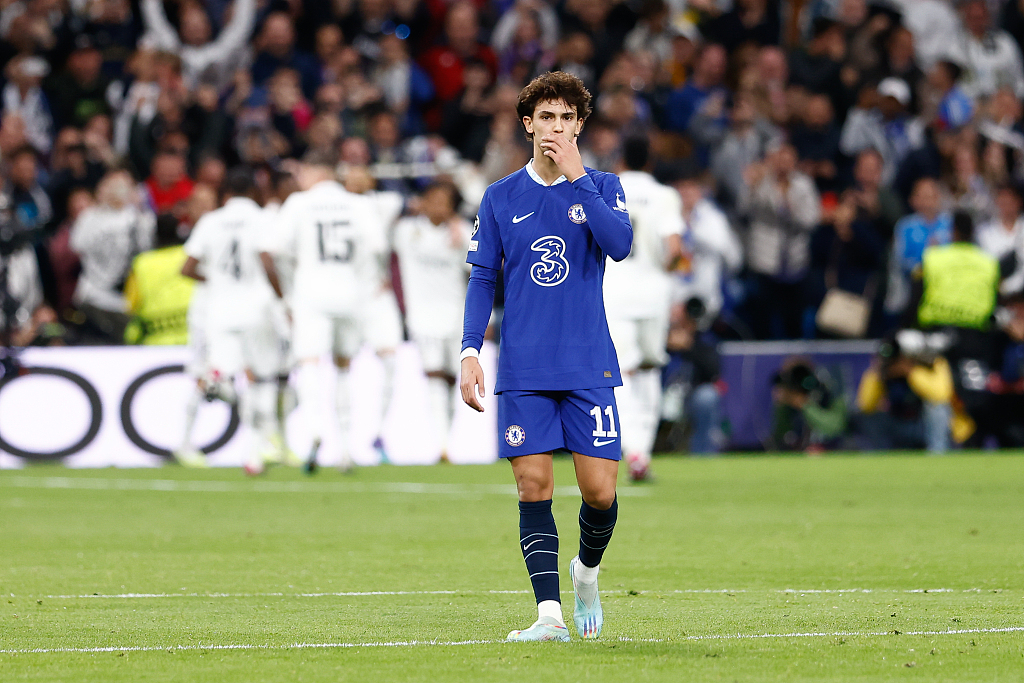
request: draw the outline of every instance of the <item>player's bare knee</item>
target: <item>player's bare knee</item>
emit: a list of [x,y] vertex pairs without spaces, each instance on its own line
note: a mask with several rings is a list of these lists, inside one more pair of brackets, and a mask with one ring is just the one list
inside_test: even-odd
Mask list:
[[611,508],[616,498],[616,493],[614,487],[609,489],[591,490],[582,491],[583,499],[589,506],[599,510],[606,510]]

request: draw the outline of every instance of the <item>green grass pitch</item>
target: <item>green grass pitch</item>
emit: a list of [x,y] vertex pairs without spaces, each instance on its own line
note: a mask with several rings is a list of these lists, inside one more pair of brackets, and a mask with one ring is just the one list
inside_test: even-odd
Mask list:
[[[47,466],[0,473],[0,681],[100,682],[407,681],[1021,681],[1024,669],[1024,457],[966,454],[941,458],[907,455],[881,457],[656,459],[656,482],[648,486],[621,485],[620,520],[600,575],[607,622],[599,642],[508,644],[501,642],[508,630],[530,625],[536,616],[518,544],[517,511],[508,466],[362,469],[349,478],[328,470],[311,479],[282,468],[254,481],[235,471],[134,470],[71,471]],[[556,462],[555,514],[561,530],[563,574],[576,549],[578,498],[569,461]],[[571,584],[563,578],[563,606],[571,618]]]

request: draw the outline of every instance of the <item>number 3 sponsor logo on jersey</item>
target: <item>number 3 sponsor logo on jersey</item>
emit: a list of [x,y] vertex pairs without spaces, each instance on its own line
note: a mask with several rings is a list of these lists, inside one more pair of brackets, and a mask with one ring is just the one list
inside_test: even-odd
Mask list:
[[531,246],[531,250],[540,254],[539,260],[530,267],[530,274],[533,281],[540,286],[548,287],[557,286],[566,280],[569,272],[569,264],[565,257],[566,246],[564,240],[557,236],[547,236],[537,239]]

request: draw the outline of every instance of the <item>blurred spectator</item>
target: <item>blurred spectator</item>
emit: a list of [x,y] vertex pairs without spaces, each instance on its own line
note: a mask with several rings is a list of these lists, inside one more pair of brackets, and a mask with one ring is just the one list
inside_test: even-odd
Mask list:
[[24,230],[40,229],[48,225],[53,215],[52,205],[48,195],[39,182],[39,165],[36,151],[31,146],[24,146],[13,151],[6,157],[7,167],[6,173],[8,181],[3,191],[8,199],[19,229]]
[[151,247],[153,241],[154,219],[151,213],[139,208],[138,188],[126,171],[113,171],[105,176],[97,190],[97,204],[82,211],[71,230],[70,246],[80,257],[82,268],[73,301],[86,320],[86,337],[94,341],[109,344],[123,344],[125,326],[128,321],[123,294],[123,288],[133,257]]
[[920,265],[925,249],[930,246],[948,244],[951,238],[952,220],[950,214],[942,210],[942,199],[938,182],[932,178],[922,178],[915,184],[910,200],[914,213],[901,219],[897,224],[894,231],[892,251],[889,261],[888,285],[885,306],[886,312],[891,315],[900,315],[910,301],[910,281],[912,272]]
[[408,43],[394,35],[387,35],[380,39],[380,58],[372,71],[371,82],[382,92],[384,101],[391,110],[402,117],[402,131],[408,135],[424,133],[421,109],[435,97],[434,88],[429,76],[417,63],[412,60],[408,52]]
[[683,133],[688,131],[691,119],[704,105],[709,98],[715,97],[719,107],[723,108],[728,94],[723,85],[727,64],[727,52],[721,45],[709,44],[702,48],[697,58],[693,74],[684,86],[672,92],[667,102],[665,126],[667,130]]
[[621,49],[626,36],[636,23],[637,16],[631,4],[606,0],[567,0],[561,7],[562,32],[565,36],[580,31],[588,37],[593,47],[593,55],[592,64],[596,77],[600,78],[604,70]]
[[685,231],[680,235],[672,235],[668,241],[669,258],[674,277],[673,300],[686,301],[697,297],[704,309],[704,316],[696,321],[704,328],[716,319],[723,306],[723,289],[726,278],[738,272],[742,265],[743,257],[742,246],[731,228],[725,214],[706,196],[710,189],[705,175],[692,166],[683,166],[675,171],[669,180],[680,194]]
[[925,80],[925,74],[919,66],[915,57],[915,38],[911,32],[902,26],[895,26],[891,32],[885,44],[884,67],[880,75],[885,78],[897,78],[907,84],[910,90],[910,101],[907,107],[911,112],[918,112],[920,106],[918,93]]
[[861,414],[855,419],[859,429],[868,439],[867,447],[876,450],[909,449],[926,449],[933,454],[944,454],[949,448],[950,424],[953,414],[951,403],[954,397],[952,374],[947,360],[930,349],[924,334],[917,330],[903,330],[882,342],[877,355],[861,379],[857,394],[857,407]]
[[727,211],[733,211],[744,188],[743,172],[747,167],[762,160],[765,156],[771,142],[781,138],[781,132],[755,109],[752,96],[740,92],[735,99],[729,115],[730,125],[721,142],[717,146],[712,155],[710,167],[719,187],[719,199]]
[[975,110],[974,103],[957,84],[962,74],[962,70],[957,64],[947,61],[938,61],[928,75],[928,84],[934,93],[937,100],[935,115],[936,126],[940,130],[949,130],[958,129],[970,122],[973,117]]
[[[498,58],[498,76],[520,85],[524,85],[535,76],[548,71],[554,60],[554,40],[552,35],[545,37],[541,23],[543,10],[547,11],[549,18],[554,18],[554,14],[549,7],[539,2],[520,2],[516,6],[516,10],[507,14],[516,17],[514,32],[509,40],[502,36],[492,37],[492,43]],[[503,38],[499,42],[496,38]]]
[[187,173],[187,164],[182,150],[177,149],[159,152],[153,160],[151,170],[151,174],[145,183],[151,205],[157,213],[172,213],[179,209],[179,205],[187,199],[192,192],[193,184]]
[[887,245],[891,242],[895,225],[906,213],[905,207],[897,194],[889,187],[882,184],[883,160],[879,152],[873,149],[867,149],[858,154],[853,168],[854,184],[850,190],[857,208],[858,218],[871,221],[877,234]]
[[[471,2],[459,1],[450,6],[445,17],[444,28],[445,43],[427,50],[420,59],[420,63],[432,80],[439,107],[456,99],[465,87],[464,71],[469,60],[485,64],[493,79],[497,73],[497,58],[492,48],[479,40],[480,31],[476,7]],[[430,129],[435,130],[439,127],[441,112],[438,108],[428,112],[427,124]]]
[[808,98],[801,123],[793,127],[790,139],[798,154],[799,160],[798,166],[802,172],[814,180],[819,192],[836,190],[838,170],[836,161],[839,151],[839,130],[835,125],[832,105],[828,97],[821,95],[813,95]]
[[772,382],[773,417],[770,450],[818,452],[836,443],[845,431],[847,420],[847,408],[844,398],[837,391],[832,378],[824,369],[816,368],[809,359],[794,357],[786,360]]
[[761,46],[778,44],[780,39],[780,16],[778,0],[736,0],[731,10],[699,25],[701,32],[711,41],[722,44],[730,52],[747,43],[753,43]]
[[0,310],[0,345],[22,346],[28,345],[36,335],[37,326],[34,317],[37,310],[43,303],[43,292],[35,254],[30,246],[22,246],[9,255],[0,255],[5,267],[6,283],[1,283],[5,288],[5,295],[0,301],[3,305]]
[[840,104],[840,71],[846,52],[846,40],[842,25],[824,17],[817,17],[813,23],[811,40],[804,46],[793,51],[789,57],[790,84],[802,86],[812,93],[827,94],[834,103]]
[[608,172],[616,167],[620,159],[623,139],[617,127],[609,121],[599,116],[595,116],[588,121],[581,138],[580,148],[584,164],[589,167]]
[[672,10],[664,0],[647,0],[640,6],[640,16],[636,26],[632,29],[626,37],[624,45],[627,50],[634,53],[645,51],[650,51],[654,53],[659,62],[663,64],[670,61],[673,56],[675,39],[681,35],[681,30],[672,22]]
[[713,338],[700,332],[699,322],[708,316],[700,299],[694,298],[683,304],[674,306],[667,344],[669,362],[662,370],[662,382],[664,387],[663,418],[673,424],[668,445],[671,450],[683,448],[685,432],[689,432],[689,452],[709,456],[718,452],[725,443],[721,425],[721,394],[724,388],[720,382],[721,360]]
[[989,376],[987,387],[993,397],[989,407],[993,415],[991,423],[998,427],[995,437],[1001,447],[1024,448],[1024,422],[1019,418],[1024,412],[1024,291],[1018,291],[1005,298],[1003,307],[997,314],[998,327],[993,331],[993,338],[995,366]]
[[872,222],[864,213],[858,210],[856,196],[853,191],[847,191],[842,196],[838,205],[824,221],[811,239],[811,273],[808,283],[809,303],[817,309],[830,290],[836,289],[863,297],[867,304],[869,313],[874,308],[875,296],[880,288],[880,274],[884,262],[885,244]]
[[81,268],[80,259],[70,246],[71,229],[83,211],[94,204],[93,192],[84,188],[76,188],[71,190],[67,198],[65,214],[54,233],[45,243],[55,287],[53,304],[56,310],[65,318],[70,316],[73,303],[73,299]]
[[494,110],[494,84],[487,66],[481,62],[469,61],[464,70],[465,87],[459,97],[444,106],[440,131],[447,141],[460,152],[463,158],[478,162],[482,159],[487,141],[490,135],[490,125]]
[[149,47],[178,55],[181,59],[186,86],[191,89],[197,87],[200,81],[214,85],[219,91],[229,84],[235,70],[248,60],[247,43],[254,29],[257,0],[234,0],[231,6],[231,18],[214,40],[212,25],[206,9],[200,2],[182,2],[179,6],[179,34],[167,19],[162,0],[141,0],[141,10],[147,33],[144,40]]
[[1024,216],[1021,211],[1024,206],[1020,188],[1014,185],[1003,185],[997,189],[995,199],[997,214],[993,219],[979,226],[977,233],[977,243],[987,253],[999,262],[1004,276],[1000,289],[1001,294],[1009,295],[1024,291]]
[[[520,51],[527,43],[535,42],[540,54],[544,54],[554,50],[558,41],[559,29],[558,17],[550,5],[541,0],[516,0],[512,9],[504,13],[495,25],[491,37],[491,45],[495,52],[501,55],[518,43]],[[524,36],[523,25],[532,23],[533,27],[527,27]],[[527,41],[523,39],[532,35]]]
[[898,167],[911,151],[924,145],[924,131],[919,121],[906,112],[911,100],[911,91],[906,82],[900,79],[889,77],[878,85],[877,92],[869,88],[863,90],[857,107],[851,110],[844,125],[840,140],[840,151],[849,156],[854,156],[865,149],[874,148],[880,152],[885,162],[883,176],[885,182],[890,183],[895,177]]
[[738,209],[749,218],[750,224],[746,247],[747,265],[754,275],[753,290],[749,295],[748,306],[755,335],[760,339],[801,338],[804,306],[803,282],[808,269],[810,233],[818,224],[820,213],[820,200],[812,180],[796,169],[797,158],[795,149],[789,144],[780,144],[770,153],[765,162],[751,165],[744,173],[746,186],[740,196]]
[[18,56],[9,62],[4,70],[7,82],[2,91],[2,106],[3,116],[16,115],[20,117],[25,127],[25,140],[41,154],[46,155],[51,151],[53,139],[53,120],[48,99],[40,86],[42,79],[48,75],[50,70],[48,63],[40,57],[32,56]]
[[67,215],[69,195],[77,188],[83,188],[93,191],[106,171],[104,164],[89,159],[83,136],[78,128],[68,127],[61,130],[56,139],[50,166],[50,179],[47,187],[47,191],[52,201],[53,213],[52,223],[57,224],[62,223]]
[[581,31],[565,32],[556,49],[556,62],[553,70],[569,73],[581,79],[589,89],[594,89],[597,78],[597,73],[593,63],[595,52],[594,44],[589,35]]
[[1020,50],[1012,37],[1007,32],[992,25],[989,4],[984,0],[965,0],[959,7],[962,24],[961,32],[949,42],[949,58],[964,67],[966,71],[962,84],[966,93],[973,98],[992,96],[1000,87],[1009,86],[1018,98],[1024,97],[1024,70]]
[[987,182],[980,172],[978,156],[974,147],[969,144],[961,144],[954,151],[952,161],[952,171],[947,178],[946,187],[949,192],[953,209],[960,209],[969,213],[976,224],[984,223],[991,219],[996,212],[991,191]]
[[295,48],[295,29],[293,21],[289,15],[284,12],[277,11],[268,15],[256,40],[257,52],[251,70],[253,84],[258,86],[263,85],[281,68],[292,69],[298,73],[302,91],[306,98],[313,99],[320,82],[321,75],[315,57]]
[[131,344],[160,345],[185,345],[188,340],[187,314],[195,281],[180,274],[187,257],[177,232],[179,219],[165,213],[156,220],[154,249],[142,252],[134,258],[124,289],[124,296],[128,312],[132,317],[125,333],[125,342]]
[[82,34],[75,37],[74,48],[68,58],[63,72],[52,74],[44,83],[44,89],[48,97],[57,128],[70,125],[81,127],[94,115],[100,113],[109,115],[113,110],[110,100],[112,80],[102,73],[103,58],[90,36]]

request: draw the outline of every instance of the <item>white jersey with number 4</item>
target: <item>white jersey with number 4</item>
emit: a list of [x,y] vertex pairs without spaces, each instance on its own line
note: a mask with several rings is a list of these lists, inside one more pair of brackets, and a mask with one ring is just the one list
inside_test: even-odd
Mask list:
[[206,214],[196,223],[184,247],[187,254],[199,261],[206,280],[205,290],[206,328],[211,333],[224,330],[242,330],[258,326],[265,319],[272,292],[259,257],[260,247],[264,239],[265,216],[260,206],[250,199],[236,197],[228,200],[223,207]]
[[322,181],[306,191],[293,193],[282,205],[268,239],[267,250],[277,255],[294,258],[296,270],[292,297],[295,307],[331,314],[346,314],[360,309],[379,286],[379,259],[387,248],[385,232],[379,224],[379,214],[370,198],[348,192],[336,181]]
[[457,216],[453,220],[458,221],[455,235],[447,222],[437,227],[425,215],[402,219],[398,224],[395,233],[395,247],[398,255],[409,330],[414,338],[446,339],[461,336],[468,274],[465,256],[470,237],[470,225]]
[[637,319],[661,317],[666,314],[669,305],[671,282],[665,267],[665,240],[668,236],[682,234],[681,200],[677,191],[659,183],[648,173],[637,171],[627,171],[618,175],[625,194],[625,203],[633,229],[633,243],[630,255],[619,263],[607,261],[604,283],[606,309],[609,317]]

